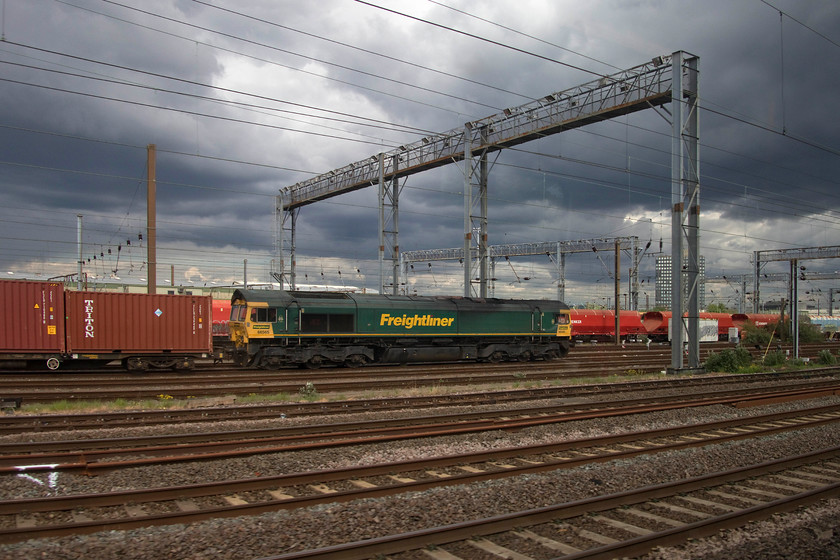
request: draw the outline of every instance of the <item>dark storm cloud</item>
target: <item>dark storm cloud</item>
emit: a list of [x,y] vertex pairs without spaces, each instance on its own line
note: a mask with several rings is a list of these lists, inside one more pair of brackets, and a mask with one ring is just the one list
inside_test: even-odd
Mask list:
[[[283,187],[441,131],[597,78],[579,68],[610,74],[682,48],[700,57],[703,250],[710,265],[748,270],[751,252],[761,248],[838,243],[836,177],[840,175],[833,94],[840,86],[840,61],[831,31],[840,28],[840,8],[826,2],[770,2],[788,16],[760,1],[687,3],[643,1],[541,2],[473,4],[453,0],[448,4],[509,27],[504,29],[429,2],[380,2],[384,6],[537,54],[533,56],[350,1],[146,2],[142,6],[89,0],[69,4],[40,0],[6,5],[0,59],[5,81],[0,83],[0,147],[3,153],[0,227],[2,268],[74,271],[76,213],[86,215],[86,243],[98,247],[143,231],[146,145],[157,144],[158,225],[165,257],[205,276],[233,277],[247,257],[251,267],[267,270],[274,253],[274,196]],[[666,111],[648,111],[522,145],[491,158],[490,243],[501,243],[633,235],[670,240],[670,128]],[[298,260],[319,277],[318,257],[332,258],[329,268],[364,268],[365,277],[375,275],[379,241],[376,188],[302,208],[298,225]],[[463,242],[463,164],[458,164],[406,179],[400,201],[400,246],[405,250],[460,246]],[[578,265],[582,281],[601,278],[603,265],[592,256]],[[412,127],[414,131],[382,129],[383,123]],[[279,110],[320,114],[323,119]],[[378,127],[361,125],[372,118]]]

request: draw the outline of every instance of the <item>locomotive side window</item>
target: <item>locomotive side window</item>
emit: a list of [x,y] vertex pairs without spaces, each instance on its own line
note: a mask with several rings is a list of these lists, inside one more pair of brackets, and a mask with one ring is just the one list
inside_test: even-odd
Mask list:
[[329,316],[329,332],[354,332],[354,317],[350,314],[335,314]]
[[327,332],[327,314],[307,313],[302,314],[301,332]]
[[277,322],[277,312],[276,308],[253,308],[251,311],[251,315],[250,320],[253,322]]
[[554,324],[568,324],[569,322],[569,315],[565,314],[555,314]]
[[301,328],[301,332],[323,332],[327,333],[346,332],[354,332],[354,323],[352,314],[330,314],[304,313]]

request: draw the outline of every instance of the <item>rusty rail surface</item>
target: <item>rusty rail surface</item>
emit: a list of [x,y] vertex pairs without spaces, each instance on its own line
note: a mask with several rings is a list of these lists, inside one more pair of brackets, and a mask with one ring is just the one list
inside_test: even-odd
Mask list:
[[[9,528],[0,530],[0,542],[15,542],[27,539],[196,521],[213,518],[255,514],[327,503],[383,496],[438,487],[580,466],[586,464],[762,436],[840,421],[840,405],[700,424],[575,440],[392,463],[174,487],[97,494],[0,501],[0,516],[13,516],[13,520],[4,522]],[[131,504],[122,517],[97,513],[96,508],[112,508]],[[141,504],[152,502],[158,511],[163,503],[169,503],[171,512],[150,514],[144,511]],[[60,511],[74,511],[73,522],[58,523]],[[224,507],[216,505],[220,498],[231,504]],[[242,499],[262,491],[261,498]],[[202,503],[202,499],[216,496],[217,500]]]

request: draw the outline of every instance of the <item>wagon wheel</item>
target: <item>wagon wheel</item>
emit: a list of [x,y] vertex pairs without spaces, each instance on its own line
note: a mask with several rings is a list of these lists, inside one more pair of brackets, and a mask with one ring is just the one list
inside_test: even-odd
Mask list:
[[354,368],[362,366],[368,361],[365,355],[359,354],[352,354],[345,359],[344,365],[349,368]]
[[174,366],[175,371],[189,371],[193,370],[195,366],[194,359],[189,357],[178,360],[178,361]]
[[124,366],[127,370],[132,371],[147,371],[148,365],[143,358],[134,356],[124,359]]

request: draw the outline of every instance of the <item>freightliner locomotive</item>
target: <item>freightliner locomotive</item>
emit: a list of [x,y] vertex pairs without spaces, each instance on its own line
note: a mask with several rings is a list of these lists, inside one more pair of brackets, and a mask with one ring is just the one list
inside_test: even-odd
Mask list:
[[370,363],[392,363],[470,360],[497,362],[507,360],[558,359],[568,354],[571,338],[571,324],[568,306],[560,301],[360,294],[340,292],[301,292],[277,290],[238,290],[233,293],[229,330],[235,346],[233,354],[236,364],[269,369],[291,366],[317,368],[323,365],[340,365],[355,367]]

